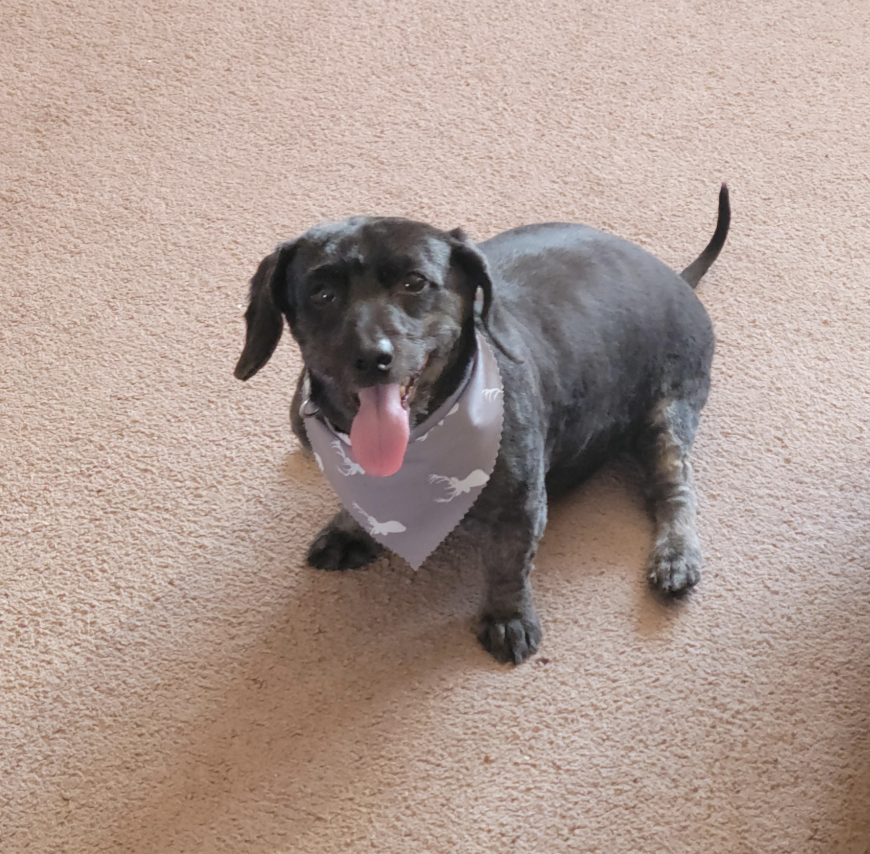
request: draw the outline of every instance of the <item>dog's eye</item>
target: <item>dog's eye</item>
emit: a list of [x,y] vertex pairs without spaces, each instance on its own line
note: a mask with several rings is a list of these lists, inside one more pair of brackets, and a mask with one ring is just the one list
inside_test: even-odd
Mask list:
[[328,306],[334,302],[336,298],[336,291],[329,287],[321,287],[309,297],[311,303],[318,308],[323,308]]
[[427,286],[427,280],[421,275],[416,273],[412,273],[407,275],[402,279],[401,288],[404,292],[411,293],[419,293]]

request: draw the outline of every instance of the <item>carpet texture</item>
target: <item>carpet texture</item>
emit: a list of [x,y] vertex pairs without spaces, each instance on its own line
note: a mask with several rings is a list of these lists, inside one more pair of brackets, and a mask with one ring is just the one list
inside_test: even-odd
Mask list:
[[[214,1],[0,0],[0,264],[0,561],[0,852],[306,854],[344,851],[863,854],[870,851],[870,114],[870,15],[852,0],[546,0]],[[537,220],[579,220],[636,241],[680,270],[712,235],[720,180],[732,188],[732,237],[698,291],[718,330],[713,389],[694,452],[707,571],[696,594],[679,607],[663,607],[647,592],[642,570],[651,535],[634,472],[615,464],[554,507],[533,580],[546,636],[539,656],[517,670],[496,665],[470,634],[480,584],[461,543],[447,543],[417,574],[395,556],[345,576],[305,569],[304,548],[337,504],[321,475],[299,455],[287,416],[299,356],[288,338],[264,371],[246,385],[234,380],[248,277],[273,245],[324,218],[359,213],[407,215],[484,238],[506,227]]]

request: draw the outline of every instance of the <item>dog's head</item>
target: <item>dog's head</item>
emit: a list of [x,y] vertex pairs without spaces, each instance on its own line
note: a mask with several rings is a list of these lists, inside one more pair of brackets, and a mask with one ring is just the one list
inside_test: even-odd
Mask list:
[[317,226],[295,240],[282,244],[261,262],[251,282],[245,347],[234,372],[238,379],[248,380],[269,360],[281,336],[284,316],[299,346],[311,379],[313,400],[339,429],[349,431],[356,460],[371,474],[388,475],[400,468],[411,427],[421,421],[454,390],[474,349],[475,299],[479,289],[483,294],[481,318],[485,324],[492,302],[492,284],[484,256],[459,229],[446,233],[425,224],[403,219],[355,217],[339,223]]

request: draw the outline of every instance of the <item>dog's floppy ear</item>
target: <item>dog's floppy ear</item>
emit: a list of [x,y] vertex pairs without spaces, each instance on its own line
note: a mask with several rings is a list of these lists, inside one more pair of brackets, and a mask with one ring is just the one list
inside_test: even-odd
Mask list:
[[234,372],[235,377],[243,381],[249,379],[269,360],[281,337],[283,330],[282,307],[289,311],[292,306],[283,304],[293,296],[276,298],[278,289],[283,287],[288,265],[292,259],[295,242],[279,245],[275,251],[261,261],[250,283],[249,305],[245,313],[246,329],[245,345]]
[[513,361],[518,361],[493,332],[490,322],[494,302],[493,285],[487,260],[483,254],[468,237],[460,227],[447,233],[451,239],[452,255],[452,262],[458,266],[475,286],[470,298],[474,299],[478,288],[483,292],[483,302],[480,317],[481,324],[499,349]]

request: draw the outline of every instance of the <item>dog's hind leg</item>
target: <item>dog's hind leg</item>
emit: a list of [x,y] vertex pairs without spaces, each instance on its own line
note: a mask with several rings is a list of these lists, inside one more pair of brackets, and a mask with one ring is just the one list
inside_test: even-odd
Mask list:
[[646,430],[641,438],[640,456],[647,473],[647,487],[655,528],[655,541],[647,563],[648,581],[653,588],[671,596],[683,595],[700,581],[702,557],[695,524],[697,502],[693,481],[693,473],[689,457],[699,417],[698,411],[684,400],[666,399],[658,403],[653,410]]

